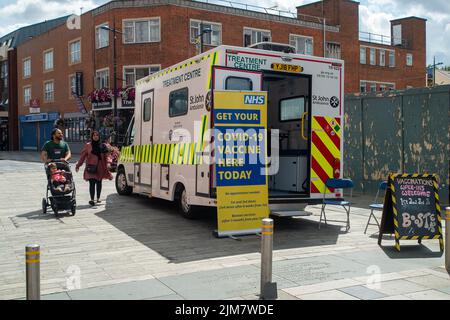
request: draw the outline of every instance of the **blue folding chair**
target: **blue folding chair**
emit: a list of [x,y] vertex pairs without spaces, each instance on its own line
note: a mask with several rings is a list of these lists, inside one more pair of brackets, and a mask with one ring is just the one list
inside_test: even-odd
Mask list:
[[370,204],[369,207],[371,210],[371,212],[365,229],[364,234],[366,234],[368,226],[369,226],[372,216],[375,220],[378,227],[380,229],[380,225],[378,220],[374,214],[374,210],[381,211],[383,210],[384,205],[383,203],[379,203],[378,200],[381,191],[382,193],[382,190],[384,195],[384,192],[387,188],[387,181],[384,181],[379,184],[377,192],[375,198],[374,203]]
[[333,199],[325,199],[326,193],[327,188],[342,189],[350,189],[350,200],[352,197],[353,189],[354,185],[353,181],[349,179],[328,179],[326,182],[324,191],[323,195],[323,199],[320,219],[319,224],[319,230],[321,226],[322,216],[324,217],[325,225],[327,225],[327,221],[325,212],[325,208],[327,205],[342,206],[346,212],[347,216],[346,232],[350,231],[350,212],[351,202],[344,199],[339,200]]

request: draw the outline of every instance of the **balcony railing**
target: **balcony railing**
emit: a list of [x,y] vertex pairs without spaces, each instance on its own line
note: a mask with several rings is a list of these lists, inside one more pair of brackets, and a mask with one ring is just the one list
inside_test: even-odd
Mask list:
[[371,43],[384,45],[391,46],[396,46],[407,47],[408,43],[405,39],[398,38],[394,38],[389,36],[360,31],[362,32],[359,32],[359,40],[362,41]]

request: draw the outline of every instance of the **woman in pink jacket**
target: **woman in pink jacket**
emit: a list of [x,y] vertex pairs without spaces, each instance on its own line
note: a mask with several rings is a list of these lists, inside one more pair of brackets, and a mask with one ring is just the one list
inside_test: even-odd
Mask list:
[[[100,199],[102,188],[102,180],[105,179],[111,180],[114,178],[108,169],[108,165],[111,161],[106,148],[100,143],[100,133],[94,130],[91,134],[91,141],[86,144],[83,149],[79,160],[76,165],[76,172],[78,172],[80,167],[86,162],[86,166],[84,172],[84,179],[90,183],[90,198],[89,205],[94,206],[101,203]],[[96,191],[97,201],[94,202],[95,191]]]

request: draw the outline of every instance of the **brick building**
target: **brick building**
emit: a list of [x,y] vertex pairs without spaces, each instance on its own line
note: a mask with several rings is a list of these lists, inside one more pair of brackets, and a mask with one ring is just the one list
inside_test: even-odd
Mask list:
[[19,144],[18,137],[18,95],[19,91],[17,85],[18,85],[17,72],[19,64],[17,58],[17,47],[35,37],[66,22],[67,17],[58,18],[21,28],[1,37],[0,38],[0,150],[5,150],[9,149],[16,150]]
[[[65,25],[61,25],[20,45],[17,50],[18,72],[18,115],[30,114],[30,100],[39,101],[40,113],[57,112],[65,117],[74,127],[67,133],[75,141],[83,137],[72,134],[85,128],[84,114],[80,113],[71,92],[76,90],[77,77],[82,86],[81,98],[89,111],[94,108],[98,126],[112,110],[112,103],[89,103],[87,96],[96,89],[113,88],[113,32],[107,28],[117,30],[116,51],[118,88],[132,87],[137,79],[198,54],[195,35],[199,33],[201,24],[212,31],[203,36],[204,51],[221,44],[244,46],[263,41],[293,44],[301,54],[341,58],[346,63],[345,92],[374,91],[426,86],[426,20],[414,17],[391,21],[391,36],[377,36],[359,31],[359,3],[348,0],[327,0],[298,7],[296,16],[285,13],[270,14],[270,10],[244,5],[220,5],[188,0],[122,0],[110,2],[84,14],[72,24],[81,28],[69,28]],[[133,104],[126,104],[119,99],[118,108],[124,120],[122,132],[133,110]]]

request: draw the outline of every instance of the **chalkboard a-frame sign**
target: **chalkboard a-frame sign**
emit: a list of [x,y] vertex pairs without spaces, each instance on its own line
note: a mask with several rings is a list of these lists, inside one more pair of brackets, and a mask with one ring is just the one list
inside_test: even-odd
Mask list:
[[400,240],[417,240],[420,244],[423,239],[434,239],[439,240],[441,252],[444,250],[443,238],[442,234],[441,211],[438,193],[438,184],[436,175],[425,174],[421,175],[417,174],[391,174],[389,177],[384,202],[383,212],[379,235],[378,244],[381,245],[382,238],[384,234],[395,234],[395,248],[400,252]]

